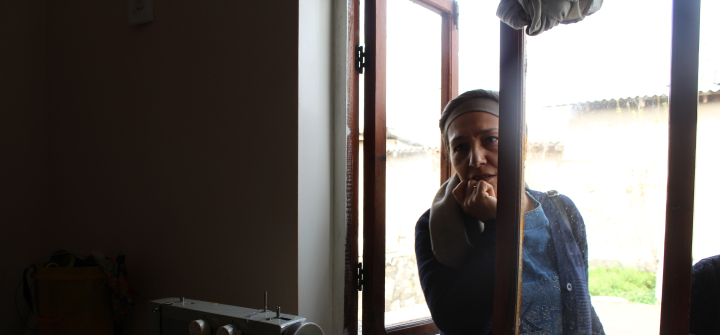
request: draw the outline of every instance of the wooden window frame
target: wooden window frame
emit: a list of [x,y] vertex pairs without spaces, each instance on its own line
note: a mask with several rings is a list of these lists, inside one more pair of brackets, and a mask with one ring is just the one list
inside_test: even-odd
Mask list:
[[[669,101],[669,135],[664,266],[663,278],[660,335],[688,334],[689,322],[697,121],[700,0],[673,0],[671,78]],[[498,225],[493,330],[495,334],[519,334],[519,310],[521,298],[522,222],[520,199],[523,188],[523,167],[525,118],[524,113],[525,37],[522,30],[514,30],[501,23],[500,89],[502,93],[500,104],[503,115],[499,130],[504,134],[499,154],[499,168],[509,172],[498,175],[498,186],[511,191],[498,193],[498,219],[509,224]],[[385,45],[386,0],[366,0],[366,50],[368,71],[365,80],[365,125],[376,125],[365,129],[364,167],[365,171],[364,226],[367,236],[364,241],[365,277],[366,292],[363,296],[363,334],[437,334],[437,329],[431,319],[424,319],[388,327],[384,326],[384,243],[376,243],[385,239]],[[355,69],[355,45],[359,45],[359,0],[350,0],[348,23],[348,125],[352,135],[347,148],[348,188],[347,236],[344,332],[351,334],[357,331],[357,296],[358,222],[357,218],[358,192],[358,75]],[[443,38],[442,107],[457,94],[458,63],[457,58],[458,32],[446,23],[455,24],[457,9],[452,0],[411,0],[443,15]],[[451,176],[452,171],[443,147],[442,182]]]
[[498,170],[503,172],[498,174],[498,189],[503,189],[498,194],[497,220],[504,224],[498,224],[496,230],[496,251],[493,334],[518,334],[520,322],[521,281],[522,263],[522,249],[524,217],[520,200],[524,190],[524,171],[525,89],[525,35],[523,30],[515,30],[500,21],[500,93],[500,112],[503,116],[499,123],[499,132],[503,136],[498,148]]
[[697,124],[700,17],[701,0],[673,0],[671,66],[669,108],[668,182],[667,187],[664,261],[660,333],[664,335],[689,333],[690,297],[691,291],[693,222],[696,150]]
[[[364,87],[365,97],[364,161],[364,182],[363,217],[364,237],[363,258],[364,262],[363,317],[362,334],[424,335],[437,334],[438,330],[431,318],[426,318],[393,325],[386,327],[384,318],[385,258],[385,196],[386,80],[386,27],[387,13],[386,0],[365,0],[365,53],[366,67]],[[440,15],[442,20],[441,41],[441,100],[438,109],[438,117],[446,104],[458,94],[458,54],[457,3],[453,0],[410,0]],[[444,149],[442,147],[441,179],[438,186],[450,176],[452,171]],[[352,325],[351,306],[346,312],[346,330],[352,333],[357,325],[357,319]],[[357,261],[357,240],[348,253],[352,261]],[[346,299],[357,299],[357,294],[346,291]],[[357,223],[353,226],[355,239],[357,235]],[[348,156],[348,161],[358,160]],[[357,302],[352,302],[354,306],[357,311]],[[355,48],[353,47],[353,60],[355,57]],[[357,191],[357,184],[351,189]],[[346,286],[355,284],[346,282]]]
[[346,144],[346,193],[345,197],[346,207],[345,217],[346,227],[346,242],[344,274],[343,334],[356,334],[358,325],[358,310],[357,263],[359,258],[358,241],[358,208],[359,148],[359,73],[356,68],[356,46],[360,44],[359,40],[360,14],[360,0],[347,0],[347,27],[346,60],[345,71],[347,75],[347,86],[346,99],[347,103],[346,124],[349,131]]
[[[692,248],[697,120],[700,17],[700,0],[673,0],[671,73],[669,103],[669,140],[664,263],[660,328],[660,335],[685,334],[689,333],[689,321],[692,263]],[[522,236],[523,226],[520,203],[523,182],[524,98],[525,51],[524,34],[521,30],[514,31],[501,22],[500,90],[501,94],[500,106],[503,117],[500,123],[500,132],[504,135],[499,150],[499,168],[504,172],[498,175],[498,188],[511,191],[498,193],[498,220],[504,223],[496,228],[496,269],[493,332],[499,334],[518,334],[520,322],[519,313],[521,297]]]

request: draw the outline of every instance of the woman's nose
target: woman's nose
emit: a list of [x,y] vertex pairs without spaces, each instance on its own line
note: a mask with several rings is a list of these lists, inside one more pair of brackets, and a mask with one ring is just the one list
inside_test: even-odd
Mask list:
[[469,162],[471,166],[476,167],[478,167],[483,164],[487,163],[485,156],[484,148],[480,146],[476,145],[474,145],[471,152],[470,162]]

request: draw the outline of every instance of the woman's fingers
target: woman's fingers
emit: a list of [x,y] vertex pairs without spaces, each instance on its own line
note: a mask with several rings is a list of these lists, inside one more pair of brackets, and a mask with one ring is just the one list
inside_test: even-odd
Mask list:
[[466,197],[466,191],[468,184],[463,182],[460,182],[455,188],[453,191],[453,195],[458,202],[462,205],[464,204]]
[[489,195],[494,198],[498,198],[497,197],[496,193],[492,185],[488,183],[483,181],[483,183],[487,184],[487,191],[488,195]]
[[469,200],[473,198],[473,196],[476,191],[475,187],[477,182],[473,180],[467,182],[463,182],[459,183],[453,191],[453,195],[460,204],[464,206]]
[[486,194],[491,197],[496,198],[497,198],[495,191],[492,185],[489,183],[485,181],[481,181],[478,185],[478,190],[483,193],[481,194]]
[[495,217],[496,213],[496,205],[497,201],[495,197],[495,191],[491,184],[484,181],[469,180],[468,182],[459,184],[453,191],[453,195],[461,206],[465,212],[483,221]]
[[480,181],[478,184],[477,189],[478,187],[478,195],[482,195],[483,196],[488,193],[488,187],[491,188],[493,187],[488,183],[484,181]]
[[497,195],[493,185],[485,181],[470,180],[458,184],[453,191],[453,195],[465,212],[482,221],[486,221],[496,217],[497,211]]
[[478,200],[483,210],[480,215],[484,216],[486,220],[487,219],[496,217],[497,207],[497,198],[493,186],[485,181],[481,181],[481,183],[478,187],[481,193],[478,194]]
[[477,181],[473,180],[469,180],[467,184],[466,192],[465,197],[465,202],[468,203],[468,202],[473,200],[477,193],[477,188],[478,184]]

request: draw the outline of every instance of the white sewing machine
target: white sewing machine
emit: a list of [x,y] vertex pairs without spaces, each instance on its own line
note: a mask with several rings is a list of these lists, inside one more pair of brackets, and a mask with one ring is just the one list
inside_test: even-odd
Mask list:
[[265,294],[265,309],[255,309],[226,305],[210,302],[181,298],[167,298],[150,301],[148,307],[148,335],[174,335],[179,334],[202,335],[325,335],[320,327],[302,317],[288,314],[281,314],[279,306],[275,312],[267,309],[267,293]]

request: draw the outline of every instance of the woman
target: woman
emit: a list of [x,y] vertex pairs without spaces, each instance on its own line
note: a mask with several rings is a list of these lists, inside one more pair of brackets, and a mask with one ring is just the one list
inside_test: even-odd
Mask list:
[[[499,95],[495,91],[476,90],[466,92],[449,102],[440,118],[440,128],[449,157],[456,174],[439,188],[430,210],[423,214],[416,226],[416,253],[420,279],[426,300],[436,325],[444,334],[486,334],[492,331],[495,257],[495,230],[497,205]],[[604,334],[602,326],[591,305],[587,287],[587,246],[584,223],[576,207],[568,197],[560,196],[562,206],[558,207],[547,194],[527,189],[522,200],[522,207],[525,214],[523,253],[521,324],[520,334]]]

